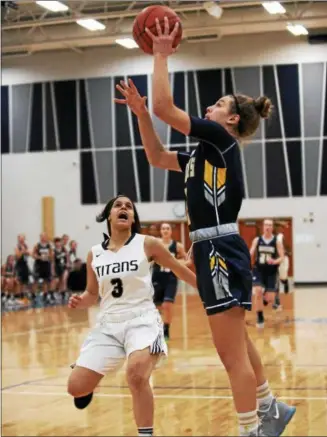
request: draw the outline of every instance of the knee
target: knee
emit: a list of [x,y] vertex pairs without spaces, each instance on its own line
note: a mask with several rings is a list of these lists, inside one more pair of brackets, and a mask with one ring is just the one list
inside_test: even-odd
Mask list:
[[171,309],[173,303],[168,301],[164,301],[162,305],[163,310],[168,311]]
[[86,391],[87,391],[85,385],[81,379],[75,377],[74,372],[73,372],[68,381],[67,388],[67,393],[76,398],[79,397],[84,396]]
[[144,370],[144,365],[143,367],[141,363],[136,362],[129,366],[127,370],[127,378],[128,384],[131,390],[138,390],[143,386],[147,384],[148,384],[149,379]]
[[263,296],[263,291],[262,287],[254,287],[254,292],[256,297],[258,298],[262,298]]

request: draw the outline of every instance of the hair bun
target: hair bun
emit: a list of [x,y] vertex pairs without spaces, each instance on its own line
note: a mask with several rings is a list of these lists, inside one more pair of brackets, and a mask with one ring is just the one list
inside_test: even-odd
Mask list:
[[273,106],[271,101],[268,97],[264,96],[262,96],[257,98],[254,102],[254,106],[256,110],[262,118],[267,119],[271,114]]

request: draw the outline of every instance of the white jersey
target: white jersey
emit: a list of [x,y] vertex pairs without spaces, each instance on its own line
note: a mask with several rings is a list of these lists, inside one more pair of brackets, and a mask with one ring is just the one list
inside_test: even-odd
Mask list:
[[144,248],[145,235],[138,234],[134,234],[130,239],[117,253],[103,248],[102,243],[92,247],[92,256],[93,254],[92,266],[97,278],[99,286],[99,294],[101,298],[100,309],[100,313],[120,314],[125,313],[129,313],[133,310],[144,309],[148,308],[151,309],[155,308],[153,301],[153,289],[151,277],[151,264],[148,260]]

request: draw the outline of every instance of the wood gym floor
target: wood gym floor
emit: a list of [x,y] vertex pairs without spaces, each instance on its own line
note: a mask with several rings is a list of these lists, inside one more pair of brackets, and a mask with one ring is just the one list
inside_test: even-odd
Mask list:
[[[91,405],[85,411],[79,411],[74,408],[72,400],[66,393],[66,381],[70,371],[69,366],[77,357],[80,345],[94,320],[97,309],[70,311],[65,306],[6,313],[2,317],[2,436],[131,436],[136,434],[132,413],[131,400],[122,369],[117,375],[109,375],[104,378]],[[153,374],[156,412],[155,417],[155,434],[163,436],[218,436],[237,435],[237,425],[227,376],[213,348],[206,318],[196,295],[186,296],[186,311],[182,301],[184,296],[179,294],[172,331],[172,338],[169,344],[170,354],[168,361]],[[297,413],[284,434],[288,436],[327,436],[327,315],[326,311],[327,289],[299,289],[289,295],[282,295],[284,310],[281,314],[267,310],[268,319],[264,330],[258,331],[255,326],[255,313],[248,315],[249,331],[262,355],[272,389],[280,398],[297,407]]]

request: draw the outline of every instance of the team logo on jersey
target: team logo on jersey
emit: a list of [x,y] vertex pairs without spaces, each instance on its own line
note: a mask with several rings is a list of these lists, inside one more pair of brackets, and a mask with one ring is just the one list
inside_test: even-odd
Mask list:
[[126,261],[113,263],[100,266],[95,266],[96,271],[99,278],[104,276],[107,275],[120,273],[131,272],[137,271],[139,266],[138,267],[137,260],[132,260],[130,261]]

